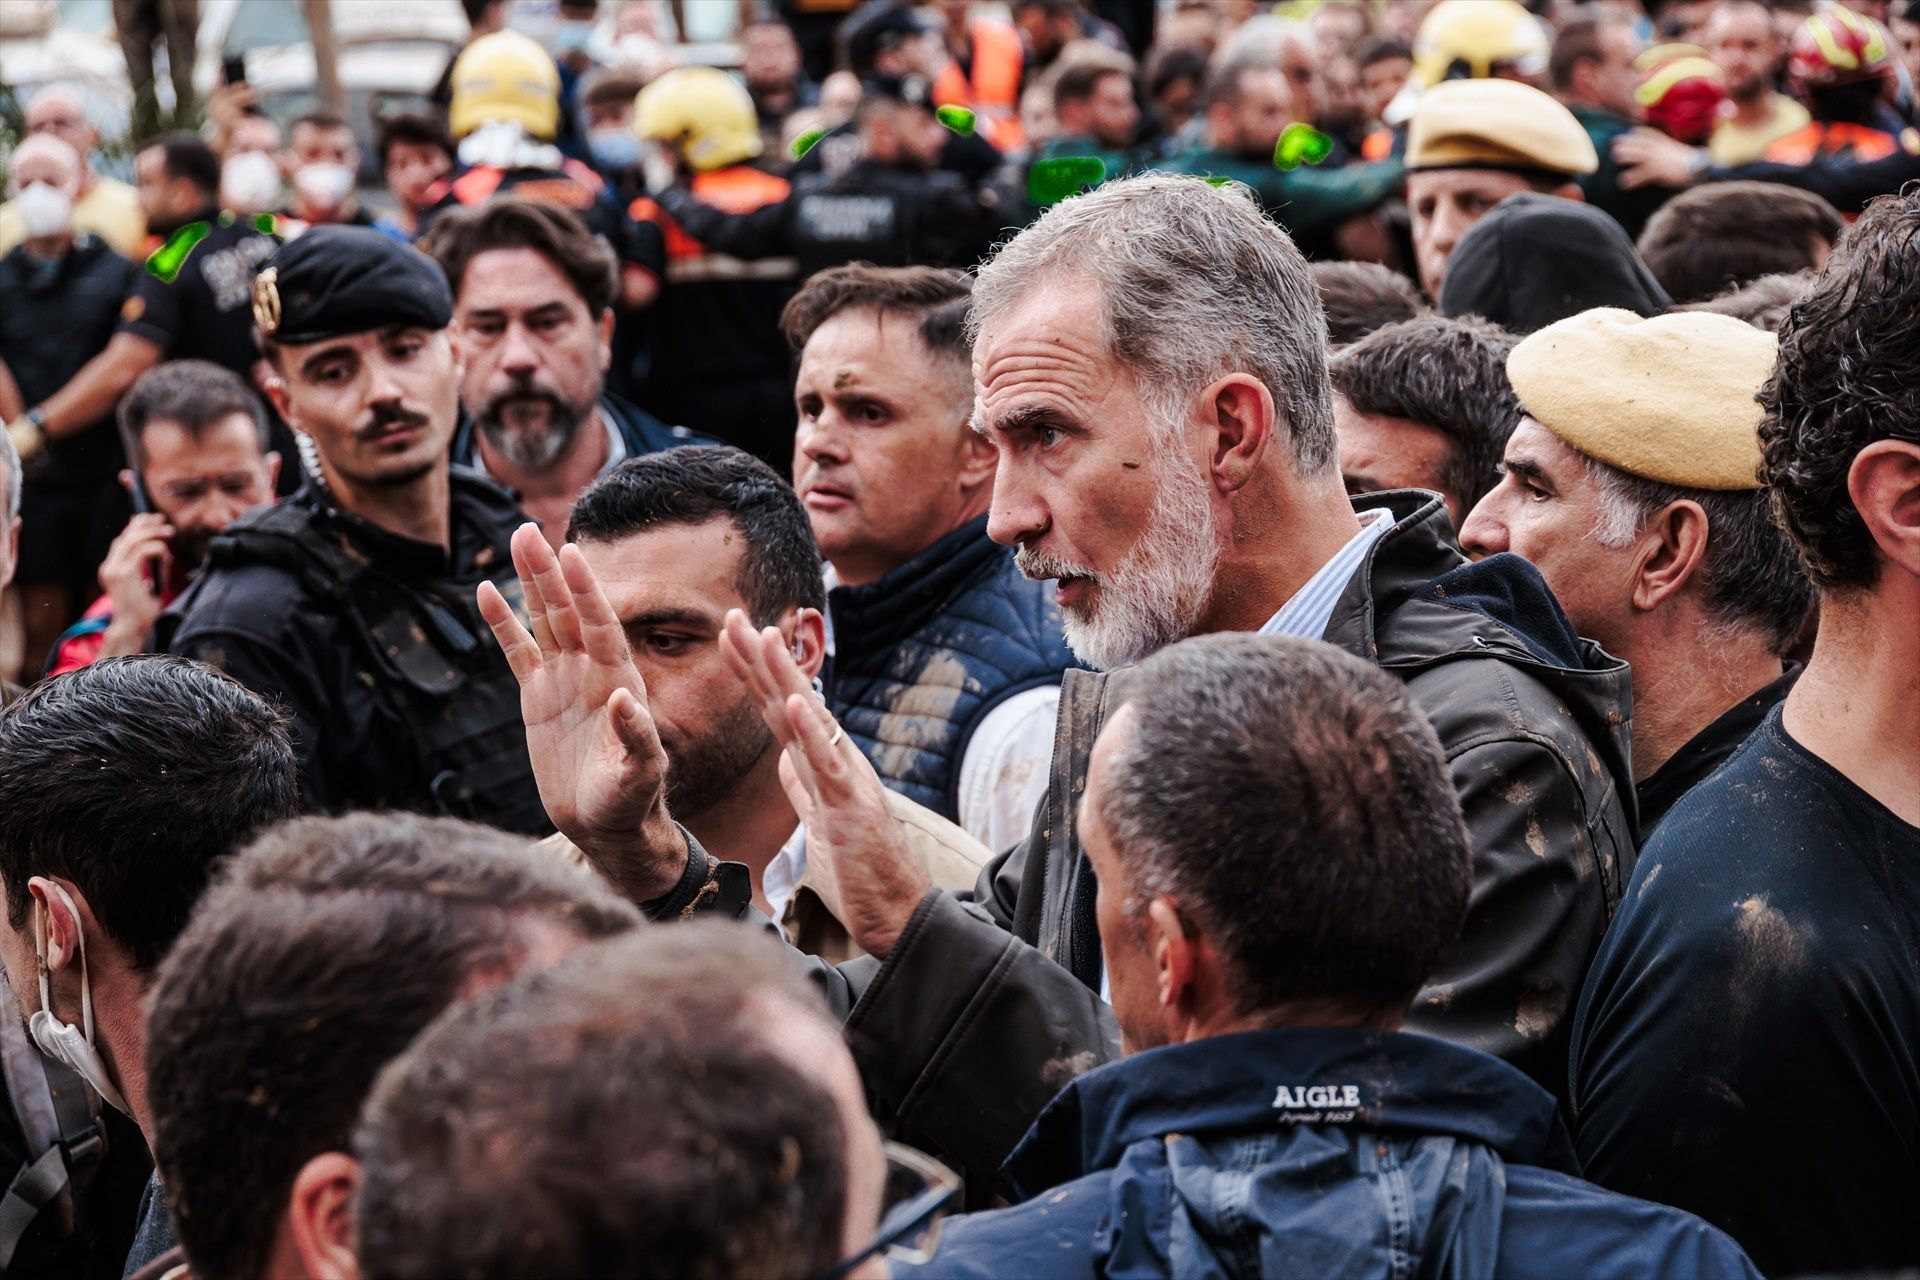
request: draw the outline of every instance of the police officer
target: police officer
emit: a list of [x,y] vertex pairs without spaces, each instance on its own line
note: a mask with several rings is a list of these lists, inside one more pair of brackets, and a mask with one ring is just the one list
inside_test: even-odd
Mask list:
[[996,184],[975,184],[936,168],[948,132],[934,116],[930,82],[923,75],[869,78],[855,117],[861,157],[834,174],[814,173],[796,177],[788,198],[746,214],[725,214],[676,185],[658,194],[658,204],[685,232],[708,249],[745,259],[793,254],[803,278],[823,268],[861,259],[882,266],[923,265],[971,266],[988,247],[1014,207]]
[[518,686],[476,613],[477,584],[491,580],[513,600],[519,595],[507,539],[523,518],[509,496],[472,473],[449,466],[462,358],[446,279],[432,259],[369,228],[320,227],[279,249],[254,283],[253,308],[263,351],[279,376],[269,387],[275,406],[300,436],[306,473],[301,490],[281,504],[249,513],[213,541],[205,574],[164,614],[157,634],[164,650],[211,663],[284,706],[293,718],[304,797],[311,811],[398,808],[463,816],[528,834],[550,830],[532,779],[520,715]]

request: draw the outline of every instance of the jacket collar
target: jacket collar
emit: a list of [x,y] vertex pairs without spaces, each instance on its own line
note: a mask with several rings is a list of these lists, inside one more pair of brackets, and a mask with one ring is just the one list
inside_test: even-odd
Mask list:
[[854,650],[869,651],[887,648],[922,629],[931,618],[945,610],[956,596],[996,563],[1008,560],[1012,553],[986,536],[987,518],[984,514],[946,534],[921,553],[893,569],[877,581],[857,587],[836,587],[829,593],[840,662]]
[[1002,1167],[1006,1179],[1024,1198],[1097,1170],[1114,1167],[1130,1146],[1176,1132],[1199,1137],[1270,1131],[1300,1124],[1349,1127],[1370,1133],[1452,1137],[1493,1148],[1506,1160],[1578,1175],[1577,1161],[1552,1097],[1518,1070],[1484,1053],[1420,1035],[1342,1028],[1300,1028],[1239,1033],[1141,1052],[1076,1078],[1046,1107]]

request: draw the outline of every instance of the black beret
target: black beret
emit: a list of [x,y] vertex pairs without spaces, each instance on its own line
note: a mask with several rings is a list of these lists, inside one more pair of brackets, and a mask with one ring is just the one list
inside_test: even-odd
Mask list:
[[283,344],[305,344],[397,325],[439,330],[451,323],[452,298],[444,274],[433,258],[372,228],[320,225],[281,246],[256,277],[253,296],[254,317],[264,334]]

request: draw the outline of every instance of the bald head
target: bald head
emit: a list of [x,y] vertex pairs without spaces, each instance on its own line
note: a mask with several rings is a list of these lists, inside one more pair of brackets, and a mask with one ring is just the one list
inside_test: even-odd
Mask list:
[[84,172],[84,163],[79,153],[68,143],[52,133],[40,133],[29,136],[14,151],[9,176],[10,194],[16,195],[29,184],[40,183],[52,186],[72,196],[78,193]]
[[56,84],[40,89],[25,108],[24,123],[27,133],[34,135],[46,133],[64,140],[78,153],[84,167],[99,139],[98,130],[92,125],[83,95],[71,85]]

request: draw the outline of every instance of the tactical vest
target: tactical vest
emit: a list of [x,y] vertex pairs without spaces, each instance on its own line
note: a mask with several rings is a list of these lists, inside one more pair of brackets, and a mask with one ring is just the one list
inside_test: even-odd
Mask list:
[[[369,692],[388,701],[411,731],[429,794],[412,806],[521,833],[543,835],[552,831],[532,776],[520,707],[519,689],[474,601],[479,578],[407,583],[386,574],[350,541],[344,530],[308,504],[284,502],[254,514],[216,540],[209,564],[214,568],[266,563],[299,581],[302,595],[321,611],[339,617],[355,657],[372,676]],[[487,576],[520,613],[522,590],[510,558],[503,554]]]
[[1078,665],[1063,639],[1059,612],[1050,584],[1025,580],[1011,564],[1011,553],[986,537],[984,516],[945,536],[926,551],[870,585],[833,590],[831,600],[836,649],[828,701],[831,709],[889,787],[957,823],[960,768],[971,736],[988,713],[1017,692],[1059,682],[1064,669]]

